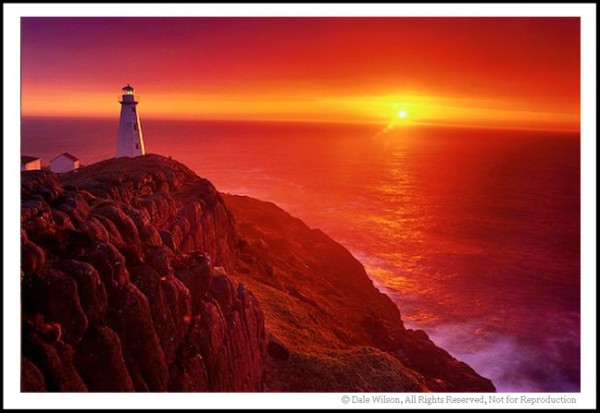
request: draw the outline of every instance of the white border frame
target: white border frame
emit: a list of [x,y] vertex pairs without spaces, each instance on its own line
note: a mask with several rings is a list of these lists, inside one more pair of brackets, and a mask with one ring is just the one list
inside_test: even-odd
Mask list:
[[[581,201],[582,238],[581,259],[582,288],[581,339],[582,364],[581,392],[564,394],[577,399],[576,405],[557,404],[532,406],[517,404],[486,405],[491,408],[596,408],[596,398],[596,169],[596,4],[296,4],[12,4],[3,4],[4,18],[4,232],[4,408],[182,408],[186,409],[223,408],[399,408],[394,404],[383,405],[341,404],[342,393],[286,393],[264,394],[257,393],[139,394],[92,394],[20,393],[20,345],[19,296],[20,286],[19,267],[20,221],[18,208],[20,196],[19,164],[20,144],[20,95],[20,16],[159,16],[168,17],[193,16],[350,16],[362,17],[381,16],[449,16],[556,16],[581,18]],[[479,408],[479,405],[419,404],[410,408]],[[517,397],[518,393],[500,393]],[[526,392],[524,396],[537,396]]]

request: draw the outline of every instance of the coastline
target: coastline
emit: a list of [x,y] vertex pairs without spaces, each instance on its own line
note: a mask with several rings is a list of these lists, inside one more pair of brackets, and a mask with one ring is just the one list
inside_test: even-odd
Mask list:
[[[42,341],[77,351],[90,333],[104,325],[102,311],[80,310],[76,296],[72,307],[54,304],[45,283],[61,285],[72,276],[81,282],[80,269],[90,262],[100,276],[108,294],[108,326],[119,335],[126,333],[110,315],[111,309],[126,304],[117,298],[125,291],[139,291],[148,297],[150,309],[146,310],[152,318],[138,334],[147,337],[156,349],[162,348],[165,359],[152,370],[134,371],[144,353],[131,352],[132,338],[124,340],[124,362],[136,391],[148,385],[150,390],[195,388],[200,392],[203,384],[185,379],[193,354],[201,354],[209,390],[224,391],[246,388],[232,363],[242,362],[254,378],[247,389],[281,391],[493,391],[493,385],[431,342],[424,332],[404,329],[397,307],[389,298],[374,288],[362,265],[344,248],[319,230],[313,230],[272,204],[245,197],[227,197],[228,209],[213,186],[179,163],[153,154],[128,160],[109,160],[91,166],[53,181],[51,173],[23,174],[37,177],[24,186],[25,216],[25,320],[35,340],[26,339],[25,354],[39,365],[47,383],[56,383],[56,372],[40,358]],[[171,346],[169,329],[183,333],[187,317],[173,319],[175,307],[164,308],[170,293],[149,280],[162,274],[182,294],[191,293],[192,321],[196,310],[208,324],[200,324],[201,335],[189,343],[199,343],[198,353],[177,356],[180,345]],[[84,244],[73,251],[69,240],[83,228],[93,245],[109,242],[106,253],[124,255],[125,273],[104,267]],[[200,302],[219,304],[222,321],[216,324],[209,322],[210,307],[197,303],[208,287],[200,281],[207,273],[209,295]],[[229,326],[225,337],[204,346],[202,336],[216,334],[219,323]],[[93,362],[71,366],[82,371],[83,383],[97,389],[100,384],[87,374],[85,365],[99,366]],[[39,192],[53,207],[48,210],[25,194]],[[232,288],[258,299],[239,298],[229,301]],[[50,336],[54,322],[62,326],[58,341]],[[207,267],[202,267],[200,256],[190,261],[197,252],[211,258]],[[220,345],[233,346],[225,359],[218,355]],[[43,229],[45,217],[51,217],[49,239]],[[43,298],[40,305],[31,306],[29,297]],[[238,333],[239,316],[248,330]],[[176,375],[172,368],[174,361],[184,370]],[[229,215],[232,202],[243,207]],[[77,385],[72,390],[83,389],[80,379]],[[260,233],[262,243],[252,239]],[[61,366],[70,365],[63,356]],[[69,264],[74,259],[85,264]],[[90,348],[105,348],[97,343]],[[247,358],[253,352],[258,358]]]

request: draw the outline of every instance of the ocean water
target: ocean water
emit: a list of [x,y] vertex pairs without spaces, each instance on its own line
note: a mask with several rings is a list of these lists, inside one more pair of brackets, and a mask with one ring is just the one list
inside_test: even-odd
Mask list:
[[[433,127],[398,127],[387,130],[379,125],[177,121],[142,119],[147,150],[177,159],[214,183],[218,190],[273,201],[313,227],[319,227],[348,248],[363,263],[376,286],[397,302],[407,327],[424,329],[437,344],[493,380],[499,391],[524,392],[567,392],[580,390],[580,136],[566,133],[486,130]],[[86,164],[114,156],[117,120],[23,118],[22,125],[21,154],[40,156],[43,164],[66,150]]]

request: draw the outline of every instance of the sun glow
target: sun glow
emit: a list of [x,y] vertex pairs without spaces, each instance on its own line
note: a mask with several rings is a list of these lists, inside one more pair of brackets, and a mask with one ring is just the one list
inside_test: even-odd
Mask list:
[[[115,112],[114,85],[134,78],[143,104],[143,116],[165,119],[190,119],[290,121],[395,124],[401,127],[424,124],[455,124],[477,126],[578,130],[580,124],[579,91],[579,23],[577,19],[458,19],[410,19],[410,24],[398,24],[395,18],[278,19],[208,18],[113,19],[36,17],[22,19],[21,113],[26,116],[89,117],[113,117]],[[124,46],[114,50],[104,48],[104,32],[118,30]],[[132,66],[115,67],[112,62],[129,60],[132,49],[136,51],[136,62],[153,61],[141,71]],[[164,36],[156,36],[156,24],[165,27]],[[487,50],[492,35],[498,43],[494,50]],[[190,45],[203,53],[189,53]],[[499,73],[498,61],[507,62]],[[248,32],[254,40],[245,42]],[[524,42],[524,33],[533,33]]]

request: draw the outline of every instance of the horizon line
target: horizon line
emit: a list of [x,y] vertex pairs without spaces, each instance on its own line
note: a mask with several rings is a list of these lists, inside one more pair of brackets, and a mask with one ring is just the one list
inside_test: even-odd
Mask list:
[[[332,124],[361,125],[386,126],[390,125],[390,121],[380,120],[339,120],[301,119],[263,119],[225,118],[183,118],[143,116],[142,122],[147,121],[190,122],[225,122],[248,123],[267,123]],[[529,131],[560,133],[574,133],[581,134],[581,128],[566,128],[536,127],[497,125],[473,124],[422,121],[420,122],[409,122],[401,126],[401,128],[430,127],[443,127],[465,129],[500,130]],[[114,120],[117,125],[118,119],[113,116],[107,116],[99,115],[95,116],[89,115],[41,115],[21,114],[20,119],[74,119],[81,120],[85,119],[106,120]]]

